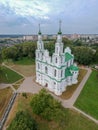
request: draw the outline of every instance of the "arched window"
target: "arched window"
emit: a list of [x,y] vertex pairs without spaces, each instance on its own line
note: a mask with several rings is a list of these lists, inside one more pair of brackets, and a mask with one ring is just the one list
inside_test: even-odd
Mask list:
[[45,68],[45,72],[47,75],[48,72],[47,65]]
[[56,85],[56,82],[54,82],[54,85]]
[[38,59],[39,57],[39,52],[38,54]]
[[38,69],[40,69],[40,64],[38,62]]
[[68,68],[68,61],[66,64]]
[[56,74],[57,72],[55,68],[54,73],[55,78],[56,76]]
[[61,57],[61,63],[63,63],[63,57]]
[[56,53],[58,53],[58,47],[56,47]]
[[55,63],[57,63],[57,58],[56,56]]
[[61,77],[63,77],[63,70],[61,70]]

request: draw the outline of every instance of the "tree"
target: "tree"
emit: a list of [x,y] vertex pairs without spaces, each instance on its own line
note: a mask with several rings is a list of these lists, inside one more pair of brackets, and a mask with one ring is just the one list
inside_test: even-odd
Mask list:
[[14,119],[11,123],[7,129],[8,130],[37,130],[37,124],[33,118],[26,112],[22,111],[19,111],[16,115]]
[[26,98],[27,98],[27,94],[26,93],[22,93],[22,96]]
[[2,56],[0,52],[0,70],[1,68],[2,60]]
[[55,48],[55,42],[53,41],[49,41],[49,43],[45,43],[44,45],[46,50],[47,48],[49,51],[50,56],[52,56],[53,53]]
[[81,46],[82,45],[82,41],[78,39],[76,40],[72,43],[76,46]]
[[87,47],[80,46],[82,47],[77,47],[73,48],[73,53],[75,56],[75,60],[80,64],[89,65],[93,60],[94,53],[93,50]]
[[98,47],[95,53],[94,58],[95,63],[98,63]]
[[71,47],[72,45],[72,41],[67,38],[63,38],[62,40],[64,44],[64,48],[68,46]]
[[36,94],[33,96],[30,104],[34,113],[38,115],[39,115],[45,119],[50,120],[57,119],[55,118],[57,115],[57,110],[59,110],[62,114],[62,108],[61,103],[56,100],[49,94],[47,92],[45,89],[43,89],[38,93],[40,94]]

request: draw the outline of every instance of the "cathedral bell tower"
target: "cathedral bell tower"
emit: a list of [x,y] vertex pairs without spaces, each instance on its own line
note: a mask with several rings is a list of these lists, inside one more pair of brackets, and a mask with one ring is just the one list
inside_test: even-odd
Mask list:
[[44,45],[42,39],[42,37],[40,29],[40,25],[39,23],[39,27],[38,38],[37,45],[37,49],[42,51],[43,49],[44,51]]
[[62,38],[61,25],[61,21],[59,21],[59,29],[57,37],[57,41],[55,47],[55,52],[58,56],[59,55],[63,53],[63,47]]

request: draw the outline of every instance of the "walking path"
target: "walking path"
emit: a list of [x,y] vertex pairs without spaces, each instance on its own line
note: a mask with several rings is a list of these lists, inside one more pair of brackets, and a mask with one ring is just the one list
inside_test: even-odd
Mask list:
[[17,91],[17,93],[23,93],[24,92],[31,93],[35,94],[33,93],[38,93],[42,88],[42,87],[38,85],[35,83],[34,84],[33,77],[26,77],[22,84],[20,86]]
[[[87,72],[87,73],[79,85],[70,99],[66,100],[62,99],[51,93],[52,96],[58,100],[61,101],[62,105],[66,108],[71,108],[77,111],[85,116],[91,120],[98,124],[98,120],[97,120],[84,112],[73,106],[79,95],[85,84],[91,73],[92,72],[90,68],[86,68]],[[34,93],[32,94],[37,93],[43,88],[43,87],[35,83],[33,80],[34,77],[26,77],[18,72],[11,68],[6,65],[3,65],[6,67],[18,73],[24,77],[25,79],[16,92],[15,88],[14,90],[13,87],[14,86],[10,85],[11,87],[14,91],[14,92],[21,93],[25,92],[30,93]]]
[[9,87],[11,84],[0,83],[0,89],[3,89]]
[[86,82],[90,75],[92,71],[90,68],[86,68],[87,72],[87,73],[77,88],[70,99],[64,101],[63,106],[67,108],[71,108],[74,104],[78,97]]
[[91,116],[87,114],[79,109],[73,106],[72,108],[85,116],[96,123],[97,124],[98,124],[98,120],[97,120]]
[[[61,101],[62,105],[66,108],[71,108],[77,111],[93,121],[98,124],[98,120],[95,119],[89,115],[80,110],[73,106],[79,95],[84,86],[92,71],[90,68],[86,68],[87,72],[87,73],[81,82],[78,87],[75,91],[71,98],[67,100],[61,99],[61,98],[57,96],[52,93],[50,93],[54,98],[60,101]],[[16,91],[19,93],[26,92],[33,93],[37,93],[43,88],[34,82],[32,77],[27,77],[27,79],[26,77],[24,81],[20,86],[20,88]]]

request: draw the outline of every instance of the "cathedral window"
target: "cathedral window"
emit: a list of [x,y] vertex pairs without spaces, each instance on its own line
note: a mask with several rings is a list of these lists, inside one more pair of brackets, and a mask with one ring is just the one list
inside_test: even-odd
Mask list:
[[54,82],[54,85],[56,85],[56,82]]
[[38,69],[40,69],[40,64],[38,62]]
[[63,70],[61,70],[61,77],[63,77]]
[[57,58],[56,56],[56,61],[55,61],[57,64]]
[[63,57],[61,57],[61,63],[63,63]]
[[68,62],[66,63],[67,65],[68,68]]
[[39,44],[39,48],[40,50],[40,46]]
[[56,53],[58,53],[58,47],[56,47]]
[[39,52],[38,54],[38,59],[39,57]]
[[55,68],[54,73],[55,78],[56,76],[56,74],[57,72]]
[[45,72],[47,75],[48,72],[47,65],[45,68]]

